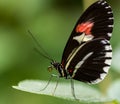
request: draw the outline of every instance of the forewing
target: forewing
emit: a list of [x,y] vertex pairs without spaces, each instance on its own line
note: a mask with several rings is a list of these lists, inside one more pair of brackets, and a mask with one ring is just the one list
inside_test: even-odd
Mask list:
[[69,74],[73,79],[94,84],[95,83],[97,83],[103,80],[107,74],[111,64],[112,56],[112,50],[111,45],[110,45],[108,40],[104,39],[102,39],[98,38],[100,39],[95,39],[84,44],[77,49],[71,57],[67,63],[65,67],[65,68],[68,72]]
[[113,14],[111,8],[107,3],[105,0],[100,0],[96,2],[89,7],[82,15],[76,24],[70,36],[70,38],[69,38],[63,53],[62,60],[63,67],[65,67],[66,64],[69,59],[70,56],[71,58],[71,55],[76,49],[77,48],[83,43],[93,39],[100,38],[104,38],[108,40],[110,40],[111,34],[112,34],[113,26]]

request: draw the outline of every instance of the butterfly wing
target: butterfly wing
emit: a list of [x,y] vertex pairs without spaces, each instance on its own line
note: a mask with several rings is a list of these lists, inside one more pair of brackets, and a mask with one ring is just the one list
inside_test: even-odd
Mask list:
[[110,44],[108,40],[100,38],[99,39],[95,39],[86,43],[85,43],[77,48],[77,49],[72,56],[69,60],[65,67],[65,69],[68,69],[68,72],[69,74],[73,79],[85,82],[92,83],[92,84],[100,82],[102,80],[103,80],[107,73],[109,68],[110,68],[112,57],[112,49]]
[[104,38],[108,40],[110,40],[111,34],[112,34],[113,26],[113,14],[111,8],[107,3],[105,0],[100,0],[94,3],[89,7],[88,8],[82,15],[76,24],[65,47],[62,58],[62,62],[61,62],[64,68],[65,68],[66,65],[69,59],[76,49],[83,43],[93,39],[100,38]]

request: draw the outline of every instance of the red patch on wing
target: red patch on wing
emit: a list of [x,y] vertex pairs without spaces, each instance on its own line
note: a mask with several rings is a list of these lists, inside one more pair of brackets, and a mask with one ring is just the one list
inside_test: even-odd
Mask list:
[[61,63],[62,68],[64,68],[64,64],[65,64],[63,59]]
[[87,35],[91,34],[92,26],[93,28],[94,23],[90,22],[86,22],[84,23],[78,24],[76,28],[76,32],[78,33],[81,32],[79,33],[83,32]]
[[73,73],[73,69],[69,69],[69,73]]

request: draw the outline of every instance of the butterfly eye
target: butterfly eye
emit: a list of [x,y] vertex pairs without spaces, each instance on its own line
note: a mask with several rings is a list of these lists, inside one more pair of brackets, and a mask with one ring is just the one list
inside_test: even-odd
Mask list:
[[48,69],[49,73],[50,72],[53,70],[53,66],[49,66]]

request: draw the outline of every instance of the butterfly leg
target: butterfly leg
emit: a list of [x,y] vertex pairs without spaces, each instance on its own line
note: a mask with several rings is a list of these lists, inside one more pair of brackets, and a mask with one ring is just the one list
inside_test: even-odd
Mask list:
[[74,84],[74,80],[71,78],[70,77],[71,83],[71,89],[73,97],[77,100],[78,100],[76,97],[75,93]]
[[54,77],[58,75],[51,74],[51,75],[47,83],[44,88],[39,91],[41,91],[45,90],[48,86],[49,85],[51,80],[52,80],[53,76]]
[[56,86],[55,87],[52,95],[54,95],[58,85],[60,77],[57,75],[56,74],[57,79]]

